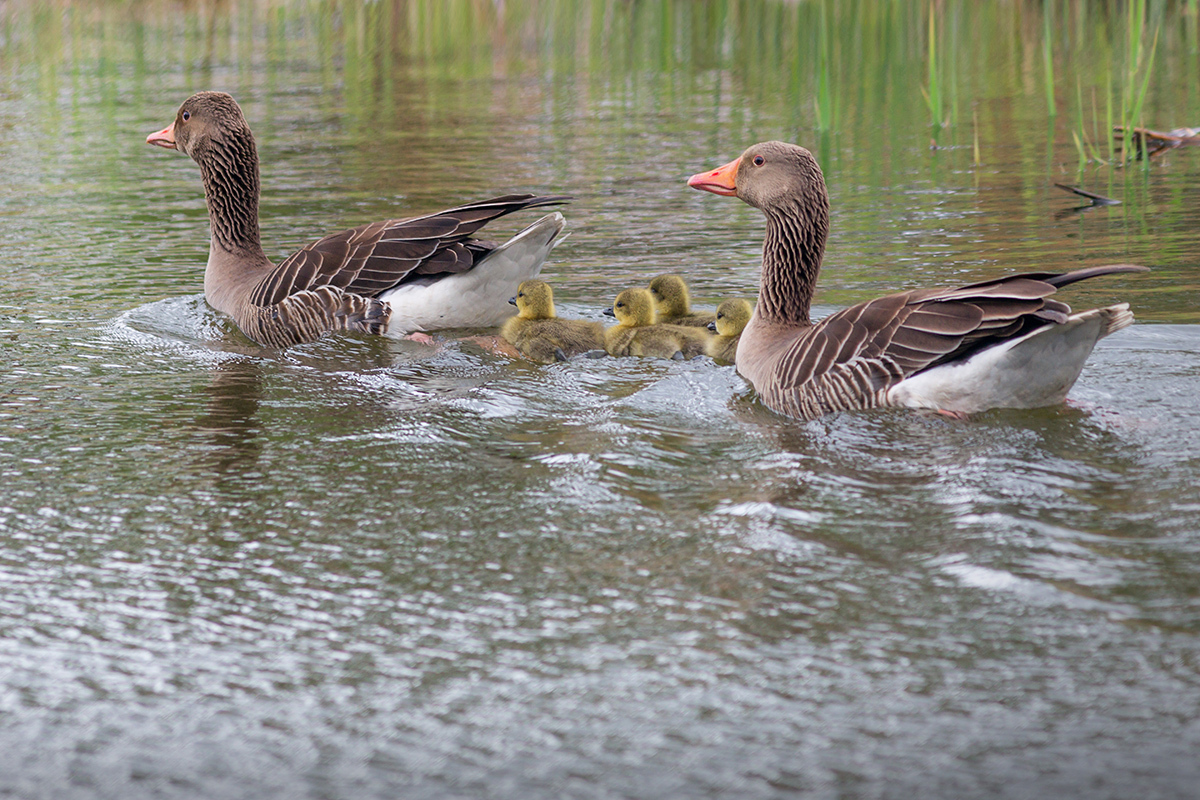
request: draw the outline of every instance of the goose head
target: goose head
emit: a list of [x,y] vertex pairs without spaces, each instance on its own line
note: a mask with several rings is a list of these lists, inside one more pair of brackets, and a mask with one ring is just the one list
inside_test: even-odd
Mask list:
[[239,105],[228,93],[205,91],[191,95],[180,107],[173,123],[147,137],[146,143],[184,152],[199,163],[216,147],[246,149],[246,142],[252,152],[254,147],[252,133]]
[[256,264],[269,263],[261,249],[258,218],[260,183],[258,159],[253,135],[237,102],[227,93],[207,91],[190,96],[180,107],[173,123],[147,137],[148,144],[184,152],[200,166],[214,242],[223,251],[240,254],[254,260]]
[[722,336],[731,337],[740,335],[752,316],[753,308],[749,302],[740,298],[734,298],[723,301],[717,309],[715,322],[710,323],[710,329]]
[[665,274],[656,277],[649,283],[649,291],[653,297],[656,311],[660,317],[673,317],[687,315],[690,311],[690,298],[688,289],[685,282],[678,274]]
[[769,141],[752,145],[737,159],[713,170],[693,175],[688,181],[688,186],[716,194],[736,197],[768,214],[792,207],[799,201],[802,205],[819,204],[826,193],[824,179],[818,163],[808,150],[797,145],[776,141]]
[[536,279],[531,279],[522,282],[519,286],[517,293],[509,302],[517,307],[519,317],[532,320],[541,319],[552,319],[556,317],[553,301],[553,290],[546,282]]
[[629,327],[641,327],[653,325],[656,318],[653,297],[648,289],[640,288],[634,288],[623,291],[616,297],[612,310],[619,324]]

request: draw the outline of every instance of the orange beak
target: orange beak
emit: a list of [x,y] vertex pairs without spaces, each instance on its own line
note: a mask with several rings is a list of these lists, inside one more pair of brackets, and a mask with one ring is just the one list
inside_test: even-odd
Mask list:
[[714,170],[693,175],[688,181],[688,185],[694,188],[725,196],[736,196],[736,176],[740,162],[740,157]]
[[176,142],[174,136],[174,122],[160,131],[150,134],[146,140],[147,144],[159,146],[169,149],[177,149]]

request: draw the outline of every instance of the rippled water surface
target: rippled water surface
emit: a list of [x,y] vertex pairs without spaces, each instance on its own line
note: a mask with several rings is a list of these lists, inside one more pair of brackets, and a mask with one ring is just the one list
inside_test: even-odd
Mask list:
[[[1177,150],[1143,168],[1080,161],[1075,135],[1095,136],[1109,86],[1123,81],[1126,7],[1064,10],[1045,27],[1040,4],[937,6],[945,126],[931,127],[928,4],[596,3],[0,4],[0,705],[0,796],[27,798],[607,798],[938,797],[1180,798],[1200,784],[1200,235],[1200,150]],[[689,191],[682,181],[766,138],[811,145],[830,181],[834,224],[816,314],[895,289],[980,279],[1015,271],[1138,261],[1153,273],[1094,280],[1062,292],[1075,307],[1129,300],[1139,323],[1101,343],[1064,408],[986,413],[965,422],[890,410],[791,423],[764,410],[732,369],[710,363],[591,358],[547,366],[505,359],[449,331],[434,346],[340,335],[284,351],[258,349],[202,300],[208,226],[196,165],[143,143],[193,90],[233,91],[260,140],[265,247],[276,257],[327,231],[509,191],[570,192],[569,236],[545,267],[564,316],[598,318],[617,291],[671,269],[688,276],[698,306],[755,293],[762,218],[738,201]],[[1162,28],[1144,120],[1155,128],[1196,125],[1197,21],[1185,8],[1149,4],[1149,20]],[[1083,186],[1125,202],[1086,210],[1054,182]],[[1052,31],[1054,117],[1044,94],[1043,31]]]

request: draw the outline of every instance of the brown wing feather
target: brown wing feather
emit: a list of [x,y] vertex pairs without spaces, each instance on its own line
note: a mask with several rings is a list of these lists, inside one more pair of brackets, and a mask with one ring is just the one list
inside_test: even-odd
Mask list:
[[282,262],[260,282],[252,293],[251,303],[263,307],[275,305],[294,293],[332,285],[348,293],[372,297],[413,277],[466,271],[494,248],[470,237],[488,223],[515,211],[564,203],[570,198],[560,196],[506,195],[415,218],[376,222],[330,235],[309,244]]
[[1142,271],[1146,268],[1123,264],[1083,269],[1065,273],[1027,273],[948,289],[918,290],[885,296],[836,312],[815,325],[796,341],[778,364],[779,392],[803,387],[815,403],[833,408],[859,388],[880,391],[920,371],[950,361],[967,357],[970,353],[1046,325],[1064,323],[1071,310],[1068,305],[1051,297],[1057,287],[1099,275]]

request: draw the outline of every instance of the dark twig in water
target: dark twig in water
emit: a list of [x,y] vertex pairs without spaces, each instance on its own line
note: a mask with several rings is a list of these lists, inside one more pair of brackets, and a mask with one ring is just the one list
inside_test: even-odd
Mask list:
[[1061,210],[1054,215],[1055,219],[1060,220],[1085,212],[1096,207],[1121,204],[1120,201],[1060,183],[1054,183],[1056,187],[1088,199],[1088,204],[1076,206]]
[[1078,188],[1059,183],[1053,184],[1062,190],[1070,192],[1089,199],[1092,205],[1113,205],[1120,204],[1121,201],[1110,198]]

